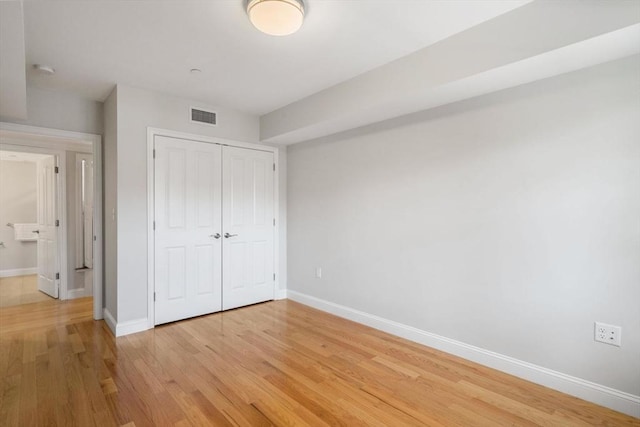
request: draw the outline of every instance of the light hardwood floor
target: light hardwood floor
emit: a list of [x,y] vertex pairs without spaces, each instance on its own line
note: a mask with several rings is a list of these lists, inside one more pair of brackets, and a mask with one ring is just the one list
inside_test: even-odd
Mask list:
[[418,425],[449,426],[506,425],[591,425],[640,426],[640,421],[586,402],[446,354],[285,300],[271,302],[158,327],[154,330],[115,339],[102,321],[91,321],[91,298],[53,304],[43,303],[0,309],[0,371],[1,377],[0,424],[4,426],[55,425],[101,426],[276,425],[364,425],[387,426]]
[[37,275],[27,275],[12,277],[0,278],[0,307],[6,307],[44,301],[52,300],[54,299],[37,290]]

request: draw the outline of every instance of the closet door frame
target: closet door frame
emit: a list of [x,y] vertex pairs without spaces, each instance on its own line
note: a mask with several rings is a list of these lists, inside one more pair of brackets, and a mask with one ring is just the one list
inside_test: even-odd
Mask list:
[[205,136],[157,128],[147,127],[147,234],[148,238],[147,253],[147,280],[148,302],[147,316],[148,328],[151,329],[155,327],[155,304],[154,300],[155,280],[155,240],[154,225],[155,211],[154,188],[154,142],[156,136],[162,136],[188,140],[205,143],[218,144],[273,153],[275,171],[274,176],[274,216],[275,220],[274,233],[274,267],[275,276],[274,291],[275,299],[281,299],[285,297],[280,290],[280,282],[281,274],[279,270],[280,260],[280,243],[279,238],[280,234],[279,189],[279,176],[280,168],[278,156],[278,148],[264,145],[237,141],[214,137]]

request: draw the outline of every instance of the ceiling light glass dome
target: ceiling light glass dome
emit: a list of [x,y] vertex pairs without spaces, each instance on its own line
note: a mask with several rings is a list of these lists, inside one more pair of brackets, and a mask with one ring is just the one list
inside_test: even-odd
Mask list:
[[282,36],[292,34],[299,30],[302,25],[304,18],[304,5],[301,0],[250,0],[247,5],[247,12],[250,20],[255,27],[266,34],[278,36]]

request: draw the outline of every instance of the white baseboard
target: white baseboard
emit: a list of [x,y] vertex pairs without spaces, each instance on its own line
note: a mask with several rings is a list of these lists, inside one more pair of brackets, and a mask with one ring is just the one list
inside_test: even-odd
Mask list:
[[640,417],[640,396],[638,396],[555,371],[507,356],[451,339],[348,307],[337,304],[291,290],[286,290],[287,298],[318,309],[427,346],[437,349],[527,380],[635,417]]
[[279,289],[275,291],[275,298],[273,299],[278,300],[287,299],[287,290],[285,289]]
[[10,269],[4,270],[0,270],[0,278],[21,276],[37,274],[37,266],[32,268]]
[[125,322],[117,323],[115,336],[118,337],[135,333],[144,331],[149,329],[148,320],[147,318],[143,318]]
[[115,320],[107,308],[103,308],[103,316],[104,320],[115,337],[116,335],[116,322]]
[[67,290],[67,294],[66,296],[68,300],[72,299],[81,298],[86,296],[90,296],[91,295],[86,295],[86,291],[83,287],[79,289],[73,289]]
[[109,311],[105,308],[103,311],[104,319],[107,324],[115,337],[118,337],[144,331],[149,329],[149,323],[147,318],[139,319],[126,322],[117,323]]

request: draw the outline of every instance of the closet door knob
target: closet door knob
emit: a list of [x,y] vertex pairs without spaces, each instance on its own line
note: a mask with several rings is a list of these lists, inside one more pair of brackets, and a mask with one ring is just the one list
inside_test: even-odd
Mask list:
[[228,232],[224,234],[224,237],[227,238],[234,237],[238,235],[236,234],[229,234]]
[[219,239],[221,237],[220,233],[215,233],[217,234],[213,234],[208,237],[214,237],[212,238]]

